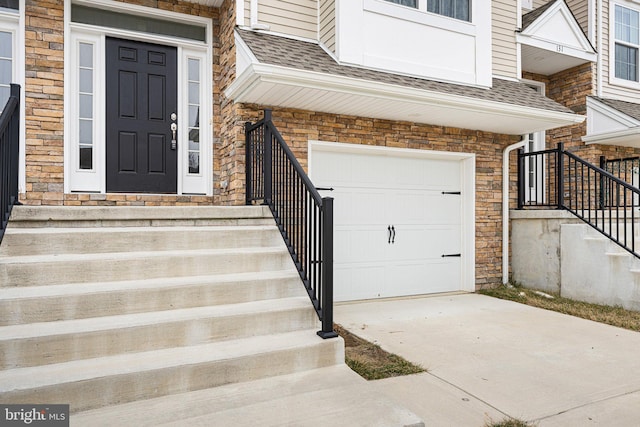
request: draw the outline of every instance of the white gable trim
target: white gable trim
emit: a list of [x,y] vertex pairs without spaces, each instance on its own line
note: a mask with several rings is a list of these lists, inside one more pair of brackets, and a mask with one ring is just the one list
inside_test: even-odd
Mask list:
[[555,4],[550,7],[528,27],[520,33],[515,34],[517,42],[530,46],[582,59],[586,61],[596,62],[597,56],[595,50],[587,38],[573,15],[564,1],[558,0]]
[[587,135],[581,139],[587,144],[598,144],[613,145],[635,147],[640,147],[640,121],[621,112],[593,98],[587,98]]

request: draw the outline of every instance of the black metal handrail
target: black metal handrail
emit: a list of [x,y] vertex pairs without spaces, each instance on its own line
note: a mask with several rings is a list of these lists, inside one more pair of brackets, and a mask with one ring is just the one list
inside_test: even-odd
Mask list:
[[275,220],[320,320],[323,328],[317,334],[324,338],[332,338],[337,336],[333,329],[333,198],[321,196],[272,122],[270,110],[265,110],[263,120],[253,124],[249,122],[245,124],[246,147],[246,204],[252,204],[258,202],[269,206]]
[[[569,151],[560,143],[556,149],[527,153],[521,148],[518,155],[518,209],[546,207],[567,210],[636,257],[640,259],[640,253],[635,249],[637,222],[640,215],[634,209],[640,200],[640,189],[628,183],[609,172],[582,159]],[[532,178],[537,185],[530,185]]]
[[20,204],[18,200],[18,175],[19,153],[20,113],[20,86],[16,84],[12,84],[10,90],[10,96],[0,115],[0,242],[4,235],[11,212],[13,206]]

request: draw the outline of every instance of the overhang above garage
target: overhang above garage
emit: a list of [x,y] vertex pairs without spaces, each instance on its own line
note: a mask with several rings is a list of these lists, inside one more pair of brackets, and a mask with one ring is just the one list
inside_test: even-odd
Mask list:
[[522,30],[516,34],[516,41],[521,44],[521,52],[522,70],[544,75],[550,75],[585,63],[597,61],[597,53],[582,30],[574,15],[563,0],[550,1],[545,5],[526,14],[522,18]]
[[421,78],[341,65],[318,44],[239,28],[236,32],[236,79],[224,94],[235,102],[252,103],[268,106],[300,109],[322,112],[479,130],[504,134],[519,135],[581,123],[585,118],[518,82],[494,78],[491,89],[434,81]]

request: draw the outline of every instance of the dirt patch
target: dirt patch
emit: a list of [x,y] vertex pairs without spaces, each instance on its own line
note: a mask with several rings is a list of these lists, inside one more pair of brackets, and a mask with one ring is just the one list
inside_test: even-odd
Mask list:
[[385,351],[379,346],[361,338],[348,331],[339,325],[334,325],[334,330],[345,340],[345,360],[348,366],[364,378],[368,380],[373,380],[399,376],[414,374],[427,371],[422,367],[412,363],[397,355]]

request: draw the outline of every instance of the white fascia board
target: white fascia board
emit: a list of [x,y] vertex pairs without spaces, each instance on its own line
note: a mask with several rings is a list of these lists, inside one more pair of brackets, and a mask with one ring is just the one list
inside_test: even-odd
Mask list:
[[611,145],[632,147],[636,148],[640,148],[640,127],[636,127],[620,131],[591,135],[582,137],[583,142],[588,145],[593,144]]
[[452,108],[460,111],[479,112],[502,115],[524,119],[542,120],[558,124],[549,128],[581,123],[587,118],[577,114],[560,112],[516,105],[486,100],[383,83],[303,70],[299,70],[273,65],[252,63],[225,91],[225,96],[237,102],[244,102],[248,100],[251,90],[261,83],[280,84],[305,88],[310,88],[368,97]]
[[[586,62],[597,62],[597,54],[593,49],[585,50],[578,49],[569,46],[563,45],[558,41],[553,41],[542,39],[525,34],[521,33],[516,35],[516,42],[526,45],[577,58],[583,59]],[[561,47],[562,51],[557,50]]]

